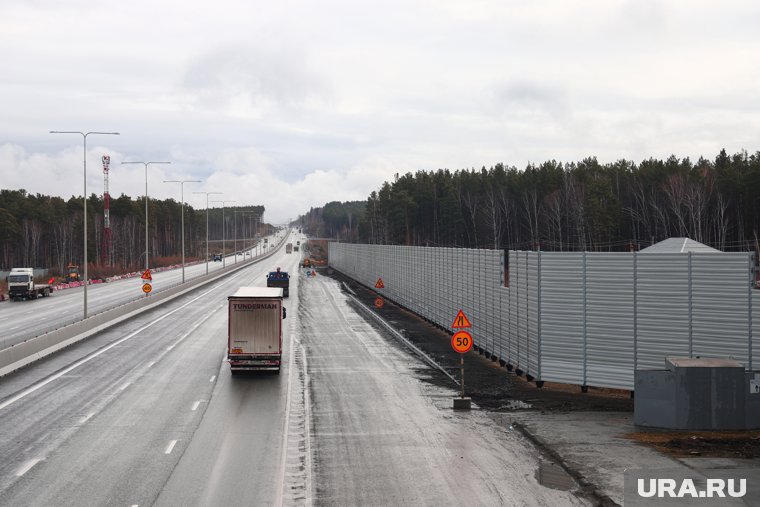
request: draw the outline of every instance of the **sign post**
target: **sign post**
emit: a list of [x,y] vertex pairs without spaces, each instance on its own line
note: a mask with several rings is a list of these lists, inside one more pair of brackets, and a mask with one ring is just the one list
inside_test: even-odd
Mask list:
[[[384,306],[384,302],[382,298],[378,296],[375,300],[374,302],[374,306],[379,310],[380,309]],[[385,287],[382,278],[378,278],[377,283],[376,281],[375,288],[378,289],[384,289]]]
[[469,410],[471,407],[471,398],[465,397],[464,382],[464,354],[470,351],[473,345],[473,339],[471,334],[463,329],[472,327],[471,323],[460,308],[451,327],[459,330],[454,333],[451,342],[452,348],[460,354],[461,398],[455,398],[453,402],[453,408],[456,410]]
[[141,276],[141,280],[143,281],[142,290],[147,297],[152,290],[152,286],[151,284],[152,280],[152,276],[149,269],[146,269]]

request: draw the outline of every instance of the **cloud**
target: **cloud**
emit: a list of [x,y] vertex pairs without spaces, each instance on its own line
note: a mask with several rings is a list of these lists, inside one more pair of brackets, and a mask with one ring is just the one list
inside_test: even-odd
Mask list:
[[203,107],[216,108],[221,107],[233,115],[257,118],[262,117],[268,109],[279,107],[307,107],[327,100],[329,95],[326,83],[313,71],[304,53],[293,49],[279,48],[275,51],[255,46],[219,47],[194,60],[186,70],[181,85],[195,96],[195,100]]
[[577,160],[595,154],[602,161],[628,157],[638,161],[653,156],[712,156],[719,148],[757,150],[760,67],[751,64],[760,52],[760,4],[754,1],[600,0],[583,1],[433,0],[383,2],[326,0],[322,2],[221,0],[210,4],[147,1],[57,2],[50,0],[8,0],[0,3],[0,60],[5,76],[0,82],[0,187],[67,196],[81,193],[81,138],[48,135],[50,129],[120,131],[121,137],[92,137],[88,143],[88,191],[102,189],[101,155],[109,152],[112,158],[111,193],[139,196],[144,192],[144,167],[119,165],[121,160],[170,160],[173,164],[149,168],[149,192],[153,196],[178,198],[178,189],[160,181],[181,178],[204,180],[195,190],[218,191],[242,204],[265,203],[273,220],[284,220],[331,200],[362,199],[397,172],[474,167],[502,162],[519,167],[549,159]]

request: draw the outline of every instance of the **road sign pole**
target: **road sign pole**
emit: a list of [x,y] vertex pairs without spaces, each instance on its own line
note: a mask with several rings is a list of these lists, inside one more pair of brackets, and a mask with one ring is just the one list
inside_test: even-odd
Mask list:
[[465,398],[464,377],[464,353],[460,354],[460,360],[461,382],[461,398],[463,399]]
[[471,328],[472,324],[460,308],[451,327],[457,330],[452,337],[451,344],[454,351],[460,353],[460,373],[461,397],[453,399],[453,408],[456,410],[471,410],[471,399],[465,397],[464,373],[464,354],[471,350],[474,341],[472,335],[468,332],[463,330],[463,328]]

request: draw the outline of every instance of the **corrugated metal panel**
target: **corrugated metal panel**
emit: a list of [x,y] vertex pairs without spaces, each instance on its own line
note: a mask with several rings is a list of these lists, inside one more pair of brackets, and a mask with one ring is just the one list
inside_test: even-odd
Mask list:
[[528,366],[528,340],[527,342],[528,330],[529,305],[528,296],[527,263],[527,252],[516,252],[515,264],[516,280],[518,292],[517,297],[517,333],[515,337],[517,367],[524,371]]
[[510,275],[509,308],[510,320],[509,324],[510,330],[510,336],[508,348],[509,365],[517,365],[519,361],[519,342],[518,338],[519,334],[519,303],[520,295],[518,277],[519,254],[515,251],[509,251],[510,261]]
[[660,369],[664,367],[666,356],[689,357],[689,325],[688,316],[689,312],[688,291],[688,256],[681,254],[647,254],[638,256],[637,283],[637,292],[638,368],[649,369],[653,368]]
[[692,253],[692,328],[693,346],[692,355],[703,357],[732,357],[748,366],[749,360],[749,319],[748,288],[751,282],[750,259],[752,254],[702,254]]
[[625,253],[586,253],[586,292],[587,296],[586,313],[587,344],[587,385],[612,387],[626,389],[633,389],[634,336],[633,323],[633,255]]
[[584,378],[583,363],[584,345],[583,306],[583,253],[542,252],[541,266],[542,300],[541,310],[542,314],[542,357],[541,362],[543,380],[577,384],[582,384]]
[[756,369],[760,368],[760,339],[758,338],[760,335],[760,289],[752,289],[751,291],[752,323],[752,369]]
[[538,356],[539,350],[539,339],[538,334],[539,330],[538,319],[539,312],[538,295],[538,262],[539,252],[527,252],[528,293],[529,307],[528,318],[528,333],[527,337],[528,349],[528,362],[527,373],[538,378],[538,366],[540,361]]

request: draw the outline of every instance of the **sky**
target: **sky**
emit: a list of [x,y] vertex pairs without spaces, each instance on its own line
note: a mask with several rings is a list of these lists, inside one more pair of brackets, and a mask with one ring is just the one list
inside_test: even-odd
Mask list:
[[83,141],[78,134],[49,134],[51,130],[120,132],[120,136],[92,135],[87,137],[87,193],[103,193],[102,155],[110,155],[110,195],[144,196],[146,168],[121,161],[171,161],[170,165],[150,165],[147,191],[152,197],[180,199],[178,186],[162,180],[191,179],[203,182],[186,184],[186,203],[205,209],[205,197],[191,191],[218,191],[229,206],[264,204],[267,222],[283,223],[329,201],[362,200],[396,174],[424,170],[477,168],[502,163],[520,168],[547,160],[575,161],[594,155],[602,162],[669,157],[713,158],[723,147],[730,153],[760,150],[760,1],[702,0],[535,0],[393,0],[165,1],[1,0],[0,11],[0,188],[69,197],[83,194]]

